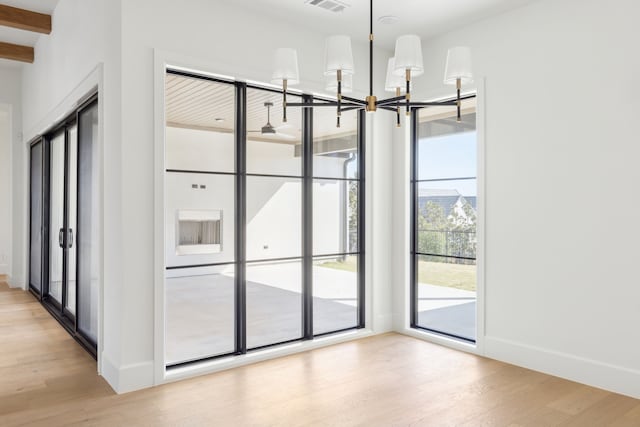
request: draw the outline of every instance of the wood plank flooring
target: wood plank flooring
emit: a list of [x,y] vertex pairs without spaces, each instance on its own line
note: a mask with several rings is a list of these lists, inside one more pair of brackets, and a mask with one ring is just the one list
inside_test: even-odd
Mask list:
[[463,353],[397,334],[388,334],[334,346],[123,395],[116,395],[96,372],[95,361],[82,350],[31,295],[0,283],[0,426],[48,426],[71,425],[109,426],[480,426],[640,426],[640,401],[513,366]]

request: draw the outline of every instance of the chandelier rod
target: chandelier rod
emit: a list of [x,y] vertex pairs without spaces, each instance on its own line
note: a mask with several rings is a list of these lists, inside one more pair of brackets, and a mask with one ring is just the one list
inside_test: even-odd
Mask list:
[[370,23],[369,46],[369,95],[373,97],[373,43],[374,39],[373,30],[373,0],[370,0]]

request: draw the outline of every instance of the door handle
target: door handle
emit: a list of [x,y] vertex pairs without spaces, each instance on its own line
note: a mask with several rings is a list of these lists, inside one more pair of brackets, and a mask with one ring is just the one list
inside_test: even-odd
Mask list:
[[62,248],[64,248],[64,229],[62,228],[60,228],[59,233],[59,246]]
[[72,248],[73,246],[74,238],[73,229],[70,228],[69,231],[68,244],[68,248]]

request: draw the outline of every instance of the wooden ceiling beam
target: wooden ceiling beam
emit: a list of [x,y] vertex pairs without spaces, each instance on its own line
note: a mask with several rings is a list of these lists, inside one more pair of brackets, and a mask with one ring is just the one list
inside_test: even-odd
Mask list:
[[34,59],[34,51],[33,47],[12,44],[8,43],[0,42],[0,58],[8,59],[30,63],[33,63]]
[[0,4],[0,25],[6,26],[39,33],[50,34],[52,28],[51,19],[51,15],[31,11]]

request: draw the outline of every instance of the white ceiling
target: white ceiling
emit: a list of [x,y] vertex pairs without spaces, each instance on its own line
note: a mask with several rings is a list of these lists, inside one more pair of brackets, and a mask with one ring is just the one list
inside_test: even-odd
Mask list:
[[[375,45],[390,50],[394,50],[395,40],[401,34],[416,34],[425,40],[466,25],[522,6],[535,0],[373,0]],[[306,4],[306,0],[234,0],[234,3],[269,17],[289,21],[321,33],[330,34],[346,34],[362,42],[368,42],[369,26],[369,0],[338,0],[351,6],[338,13],[328,11],[319,7]],[[377,22],[378,17],[392,15],[399,17],[397,24],[385,25]]]
[[[39,37],[48,35],[2,26],[0,26],[0,41],[8,43],[30,46],[34,47]],[[0,0],[0,4],[19,8],[41,13],[52,14],[59,1],[60,0]],[[22,64],[19,62],[0,59],[0,66],[5,66],[16,67]]]

